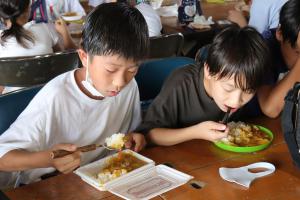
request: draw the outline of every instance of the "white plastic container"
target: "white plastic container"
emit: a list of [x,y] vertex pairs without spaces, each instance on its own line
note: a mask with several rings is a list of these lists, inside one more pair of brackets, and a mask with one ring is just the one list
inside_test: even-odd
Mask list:
[[130,150],[124,150],[124,152],[131,152],[133,156],[137,157],[137,158],[146,162],[147,164],[141,167],[119,177],[102,185],[101,185],[97,179],[97,175],[104,166],[106,162],[111,156],[107,157],[84,166],[77,169],[75,173],[80,176],[83,180],[97,189],[103,191],[107,190],[116,195],[129,200],[144,200],[152,198],[158,195],[184,184],[188,181],[194,177],[186,174],[179,171],[166,166],[162,165],[155,166],[154,161],[137,153]]

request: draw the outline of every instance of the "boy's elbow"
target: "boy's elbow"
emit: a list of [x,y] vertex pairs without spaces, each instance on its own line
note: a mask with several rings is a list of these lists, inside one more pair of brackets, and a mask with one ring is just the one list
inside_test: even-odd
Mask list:
[[270,118],[277,118],[280,114],[282,110],[283,109],[277,106],[263,106],[265,107],[261,108],[262,111],[264,115],[265,115]]
[[7,163],[3,157],[1,157],[0,160],[0,171],[9,171],[8,168]]

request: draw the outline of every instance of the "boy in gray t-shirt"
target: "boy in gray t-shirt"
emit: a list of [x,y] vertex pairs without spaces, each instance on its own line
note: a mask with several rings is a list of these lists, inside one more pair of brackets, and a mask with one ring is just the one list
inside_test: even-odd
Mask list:
[[254,29],[249,27],[241,28],[235,25],[224,30],[216,36],[208,51],[208,56],[207,60],[204,64],[188,65],[173,72],[166,81],[160,93],[152,103],[147,112],[144,120],[137,130],[146,134],[152,143],[163,145],[172,145],[192,139],[202,139],[213,141],[226,137],[229,129],[224,124],[216,122],[220,120],[228,110],[233,113],[249,101],[254,95],[257,89],[262,83],[262,78],[269,63],[269,52],[267,47],[259,33]]

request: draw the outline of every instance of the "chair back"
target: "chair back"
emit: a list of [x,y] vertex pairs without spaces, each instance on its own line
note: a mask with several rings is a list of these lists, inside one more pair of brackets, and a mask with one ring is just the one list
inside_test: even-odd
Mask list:
[[150,48],[149,57],[150,59],[155,58],[160,58],[169,57],[180,56],[181,50],[184,40],[184,36],[180,33],[177,33],[173,34],[167,34],[150,38]]
[[8,129],[11,124],[15,121],[20,114],[25,108],[36,94],[43,86],[44,85],[37,85],[39,86],[35,86],[11,92],[6,94],[0,95],[0,122],[1,120],[0,127],[0,135]]
[[47,83],[50,80],[58,75],[78,67],[79,61],[77,52],[73,50],[74,51],[63,52],[59,52],[51,54],[42,55],[26,57],[18,57],[0,58],[0,85],[6,86],[17,87],[23,87],[30,86]]
[[149,104],[157,95],[158,95],[165,80],[173,70],[188,64],[193,64],[195,63],[194,59],[185,57],[170,57],[172,58],[167,58],[155,60],[150,60],[145,62],[140,65],[139,70],[135,78],[137,82],[139,88],[140,98],[142,102],[147,100]]

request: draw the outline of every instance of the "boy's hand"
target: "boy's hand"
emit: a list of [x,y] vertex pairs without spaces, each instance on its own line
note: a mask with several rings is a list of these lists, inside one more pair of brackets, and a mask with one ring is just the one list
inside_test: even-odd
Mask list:
[[203,139],[208,140],[214,142],[225,137],[227,137],[229,129],[228,129],[226,125],[212,121],[204,121],[206,122],[199,123],[199,124],[195,126],[197,133],[196,137],[200,139]]
[[144,148],[146,144],[146,139],[145,141],[144,135],[143,135],[139,133],[131,133],[127,135],[127,139],[128,138],[125,144],[125,148],[128,148],[133,150],[137,152],[143,149]]
[[81,160],[81,153],[78,151],[75,150],[77,149],[76,145],[70,144],[56,144],[51,150],[51,151],[58,150],[64,150],[74,152],[74,153],[68,155],[63,157],[52,159],[52,166],[55,168],[59,171],[65,174],[71,172],[78,167],[79,167]]

